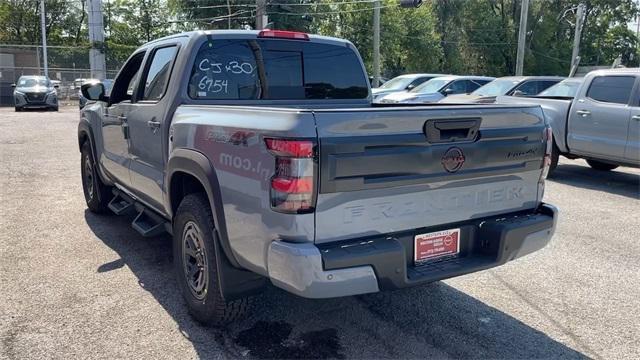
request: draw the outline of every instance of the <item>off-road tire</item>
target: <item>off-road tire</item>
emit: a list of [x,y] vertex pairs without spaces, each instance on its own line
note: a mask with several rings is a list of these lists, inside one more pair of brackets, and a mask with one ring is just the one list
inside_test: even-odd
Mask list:
[[[248,304],[247,298],[230,301],[224,301],[219,284],[218,263],[216,251],[217,234],[213,220],[213,215],[205,194],[188,194],[181,202],[176,212],[173,223],[173,257],[176,280],[191,315],[199,322],[207,325],[222,326],[231,322],[241,317],[247,312]],[[206,269],[199,271],[207,274],[206,289],[197,293],[192,284],[194,276],[189,277],[185,260],[190,261],[190,264],[194,264],[194,257],[185,253],[186,242],[193,241],[184,233],[193,230],[194,224],[198,234],[202,237],[201,246],[197,253],[203,252],[205,265],[198,263],[198,269],[201,265]]]
[[586,160],[586,161],[589,165],[591,167],[596,170],[603,171],[609,171],[614,169],[618,167],[618,165],[611,164],[598,161],[594,160]]
[[95,161],[88,141],[82,145],[81,152],[81,171],[83,190],[87,206],[91,212],[102,214],[107,214],[111,213],[108,208],[108,204],[113,197],[112,188],[103,183],[98,174]]

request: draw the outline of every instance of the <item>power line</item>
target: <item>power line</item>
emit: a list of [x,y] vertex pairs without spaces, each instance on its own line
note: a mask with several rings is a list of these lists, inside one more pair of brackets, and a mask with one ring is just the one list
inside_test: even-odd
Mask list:
[[387,5],[376,7],[371,7],[360,9],[345,10],[341,10],[322,12],[303,12],[299,13],[279,12],[269,12],[268,15],[280,15],[291,16],[314,15],[326,15],[346,13],[350,13],[368,11],[372,11],[375,9],[379,9],[395,7],[399,7],[399,3],[394,5]]

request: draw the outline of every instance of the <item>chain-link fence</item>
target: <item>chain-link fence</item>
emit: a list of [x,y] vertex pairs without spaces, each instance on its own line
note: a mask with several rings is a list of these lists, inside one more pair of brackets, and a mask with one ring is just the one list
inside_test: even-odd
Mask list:
[[[65,46],[47,46],[48,77],[58,85],[58,94],[61,102],[72,102],[78,99],[79,87],[85,79],[92,78],[89,63],[89,49],[82,46],[75,47]],[[44,75],[42,46],[32,45],[14,45],[0,44],[0,106],[13,106],[13,91],[11,86],[23,75]],[[114,78],[122,62],[134,48],[129,49],[117,49],[111,57],[107,52],[107,78]]]

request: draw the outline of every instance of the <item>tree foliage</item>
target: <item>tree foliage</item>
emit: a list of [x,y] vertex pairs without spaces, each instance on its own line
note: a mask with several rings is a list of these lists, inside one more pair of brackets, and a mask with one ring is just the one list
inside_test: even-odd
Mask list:
[[[428,0],[418,9],[399,8],[397,0],[381,0],[381,59],[383,74],[388,77],[407,72],[467,73],[499,76],[514,74],[521,0]],[[634,0],[530,0],[526,41],[525,74],[565,74],[569,72],[575,24],[575,9],[581,1],[587,6],[580,53],[582,65],[610,65],[618,56],[625,66],[638,66],[638,37],[628,26],[638,14],[638,8]],[[255,0],[103,0],[107,59],[110,68],[118,66],[135,47],[150,40],[175,32],[199,29],[238,29],[251,28],[256,20]],[[345,38],[353,42],[360,51],[368,69],[372,67],[372,17],[374,2],[359,0],[268,0],[267,10],[271,28],[295,30]],[[88,47],[88,24],[83,1],[59,0],[46,0],[48,44],[72,46],[76,49],[57,51],[55,56],[73,58],[75,63],[83,63]],[[36,44],[40,42],[38,0],[0,0],[0,43],[23,44]]]

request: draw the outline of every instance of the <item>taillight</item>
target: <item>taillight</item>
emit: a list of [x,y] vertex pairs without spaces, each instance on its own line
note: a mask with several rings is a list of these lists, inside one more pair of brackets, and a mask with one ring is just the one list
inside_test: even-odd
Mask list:
[[314,211],[315,180],[315,165],[314,160],[316,147],[314,141],[308,140],[299,140],[266,138],[265,143],[269,152],[275,156],[275,174],[271,179],[270,186],[271,206],[275,211],[287,213],[308,213]]
[[258,37],[261,38],[278,38],[285,39],[300,40],[304,40],[308,41],[309,37],[306,33],[290,31],[276,30],[264,30],[259,32]]
[[545,151],[542,165],[543,169],[540,180],[543,181],[547,177],[550,167],[551,163],[552,147],[553,136],[551,127],[546,127],[543,131],[543,141],[546,142],[545,147]]

